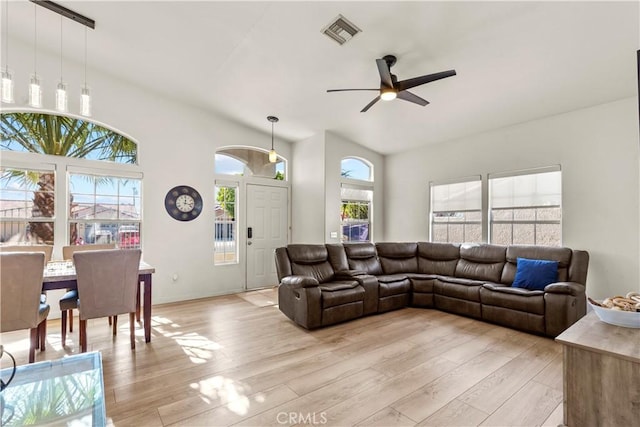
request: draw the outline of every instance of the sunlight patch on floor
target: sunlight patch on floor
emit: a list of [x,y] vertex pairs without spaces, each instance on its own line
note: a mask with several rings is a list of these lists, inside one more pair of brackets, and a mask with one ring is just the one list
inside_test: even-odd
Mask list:
[[[212,403],[216,402],[223,405],[232,412],[238,415],[245,415],[248,413],[251,403],[250,399],[248,395],[250,391],[248,387],[232,379],[221,376],[216,376],[189,385],[194,389],[199,391],[203,400],[208,403]],[[264,397],[261,393],[254,397],[257,402],[264,402]]]

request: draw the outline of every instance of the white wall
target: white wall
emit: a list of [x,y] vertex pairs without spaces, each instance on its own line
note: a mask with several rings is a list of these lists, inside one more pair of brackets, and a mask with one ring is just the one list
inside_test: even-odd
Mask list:
[[563,192],[563,244],[568,247],[587,250],[591,255],[586,293],[595,298],[602,298],[639,288],[639,161],[637,97],[550,117],[394,155],[387,156],[385,176],[385,240],[428,240],[428,185],[429,181],[483,174],[486,180],[486,173],[516,170],[558,164],[562,166]]
[[323,134],[317,134],[305,140],[296,142],[293,146],[292,162],[292,224],[291,243],[302,243],[317,244],[324,243],[325,227],[325,187],[324,183],[325,177],[325,160],[324,155],[325,139]]
[[[184,300],[241,291],[245,282],[243,265],[213,266],[214,212],[214,158],[217,147],[232,145],[248,145],[269,149],[271,142],[268,124],[265,119],[265,132],[259,132],[230,121],[224,118],[144,90],[90,69],[88,81],[93,91],[94,119],[128,135],[139,143],[139,170],[143,172],[143,225],[142,232],[143,258],[157,269],[153,279],[153,302],[157,303]],[[201,193],[204,203],[203,213],[192,222],[179,222],[169,217],[164,208],[164,200],[167,190],[182,184],[192,186]],[[33,72],[33,48],[12,40],[12,67],[14,71],[17,106],[24,107],[29,73]],[[52,108],[54,87],[59,76],[59,58],[38,54],[38,71],[43,77],[45,89],[45,108]],[[79,93],[83,67],[76,64],[65,63],[65,78],[70,86],[70,112],[77,112]],[[276,149],[285,159],[291,159],[291,144],[277,139]],[[178,275],[178,281],[171,280],[174,274]],[[264,111],[265,117],[272,112]]]

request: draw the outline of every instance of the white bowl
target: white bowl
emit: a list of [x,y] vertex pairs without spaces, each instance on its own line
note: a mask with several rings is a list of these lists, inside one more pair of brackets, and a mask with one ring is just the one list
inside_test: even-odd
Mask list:
[[593,309],[601,321],[614,325],[631,328],[640,328],[640,312],[632,312],[616,310],[606,308],[593,305],[589,301],[589,304]]

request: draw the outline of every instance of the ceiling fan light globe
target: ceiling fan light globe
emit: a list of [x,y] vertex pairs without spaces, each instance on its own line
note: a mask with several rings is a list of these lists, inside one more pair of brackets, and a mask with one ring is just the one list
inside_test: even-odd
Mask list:
[[395,91],[391,90],[387,91],[382,92],[380,96],[382,100],[386,101],[390,101],[395,99],[397,97],[397,93]]

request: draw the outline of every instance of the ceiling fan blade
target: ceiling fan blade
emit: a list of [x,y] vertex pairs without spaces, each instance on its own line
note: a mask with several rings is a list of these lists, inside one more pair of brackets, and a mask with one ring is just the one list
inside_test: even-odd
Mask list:
[[389,67],[384,59],[376,59],[376,61],[380,77],[382,83],[390,88],[394,87]]
[[397,82],[396,88],[400,91],[408,89],[431,82],[456,75],[455,70],[450,70],[442,72],[421,76],[404,80]]
[[417,104],[422,105],[420,106],[425,106],[430,103],[426,100],[410,92],[405,90],[406,91],[401,91],[397,93],[397,98]]
[[362,113],[366,112],[372,106],[382,98],[379,96],[378,96],[375,98],[361,110]]
[[380,89],[378,88],[376,89],[331,89],[326,91],[329,92],[334,92],[351,91],[379,91]]

